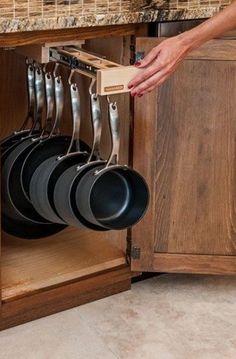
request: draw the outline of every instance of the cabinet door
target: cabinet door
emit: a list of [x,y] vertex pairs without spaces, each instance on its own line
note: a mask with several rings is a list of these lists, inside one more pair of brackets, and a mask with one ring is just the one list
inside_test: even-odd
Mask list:
[[[181,65],[174,75],[164,84],[156,90],[140,99],[135,100],[134,131],[134,167],[143,174],[149,184],[151,196],[149,209],[145,217],[132,231],[132,249],[131,253],[133,270],[168,272],[223,273],[236,273],[236,40],[213,40],[192,53]],[[138,38],[136,51],[147,53],[162,40],[155,38]]]

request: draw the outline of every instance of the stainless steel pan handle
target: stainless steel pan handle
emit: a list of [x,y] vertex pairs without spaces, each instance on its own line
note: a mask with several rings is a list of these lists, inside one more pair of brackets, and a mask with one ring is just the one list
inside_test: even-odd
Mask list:
[[91,161],[93,156],[94,156],[99,160],[101,159],[100,152],[100,145],[102,128],[101,119],[101,110],[99,97],[95,94],[90,93],[90,97],[91,115],[92,119],[93,137],[93,142],[91,152],[87,162]]
[[73,145],[75,143],[76,148],[76,152],[79,153],[80,151],[80,143],[79,139],[80,129],[81,120],[80,111],[80,98],[77,84],[73,82],[70,86],[71,105],[72,111],[73,125],[73,129],[71,141],[69,147],[67,151],[67,155],[70,153]]
[[53,126],[53,120],[54,100],[54,84],[52,75],[49,72],[44,74],[45,85],[46,99],[46,108],[47,110],[45,124],[42,132],[40,138],[41,140],[46,134],[46,136],[51,133]]
[[[109,127],[110,129],[112,146],[110,154],[105,166],[101,169],[99,170],[95,170],[94,175],[96,175],[100,174],[108,169],[120,167],[119,162],[120,137],[120,123],[118,110],[116,102],[111,102],[108,96],[107,101],[108,99],[109,119]],[[124,164],[123,168],[127,168],[126,164],[125,166]]]
[[35,72],[35,87],[36,103],[36,107],[34,113],[34,122],[31,131],[31,135],[34,130],[42,127],[42,116],[44,104],[44,83],[43,72],[41,68],[40,67],[36,67]]
[[[66,157],[73,156],[81,153],[81,154],[86,152],[81,152],[80,147],[80,125],[81,121],[80,110],[80,98],[77,84],[75,83],[70,83],[71,77],[70,75],[69,81],[70,85],[70,89],[71,107],[72,111],[73,127],[71,139],[69,146],[65,155],[58,157],[58,160],[62,160]],[[75,152],[71,152],[74,145],[75,143],[76,150]]]
[[64,89],[62,81],[61,76],[57,76],[54,81],[55,91],[55,101],[56,109],[55,120],[53,125],[52,130],[49,136],[50,137],[51,137],[56,134],[60,134],[61,121],[63,112],[64,104]]
[[118,164],[119,160],[120,139],[120,123],[117,105],[116,102],[110,102],[109,100],[108,104],[109,110],[109,124],[112,142],[112,147],[110,155],[107,162],[106,167],[107,167],[114,161],[115,164]]
[[30,63],[27,58],[26,60],[27,72],[27,84],[28,104],[28,112],[27,114],[24,122],[19,130],[14,133],[16,133],[21,132],[26,130],[29,125],[30,121],[31,122],[31,126],[33,126],[34,119],[35,101],[35,69],[33,63]]

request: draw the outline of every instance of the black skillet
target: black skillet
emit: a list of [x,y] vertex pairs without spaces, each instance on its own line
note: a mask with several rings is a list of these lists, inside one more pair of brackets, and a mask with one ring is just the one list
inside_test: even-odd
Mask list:
[[118,114],[116,104],[109,103],[109,111],[110,127],[112,138],[112,150],[107,163],[93,161],[76,169],[71,168],[62,174],[55,185],[54,196],[54,202],[58,212],[62,218],[66,219],[68,223],[78,226],[82,219],[85,224],[87,221],[87,227],[93,229],[92,226],[103,227],[107,229],[125,229],[137,223],[143,216],[147,208],[149,199],[149,194],[147,184],[140,174],[126,166],[122,166],[117,164],[111,166],[111,161],[115,158],[116,164],[118,160],[119,148],[119,137]]
[[[18,195],[20,187],[20,181],[16,181],[17,176],[19,176],[20,170],[25,157],[28,153],[38,142],[36,141],[37,137],[28,136],[20,141],[20,142],[5,158],[2,170],[2,200],[3,204],[2,213],[2,228],[7,232],[21,238],[32,239],[44,237],[58,232],[66,227],[57,224],[53,224],[43,218],[36,212],[32,205],[30,211],[29,211],[25,201],[20,202],[20,208],[15,207],[15,199],[18,199]],[[37,122],[41,122],[42,111],[44,100],[44,86],[42,70],[38,67],[35,72],[35,78],[36,100],[37,108],[35,117]],[[27,211],[31,218],[29,218],[24,214],[22,214],[20,210]]]
[[[37,169],[44,161],[53,156],[58,156],[66,152],[68,148],[71,141],[71,137],[69,136],[56,135],[56,136],[49,135],[49,137],[44,141],[40,141],[37,146],[33,147],[31,151],[29,152],[22,165],[20,178],[23,191],[25,196],[30,200],[29,190],[30,182],[32,177],[34,173]],[[57,77],[55,80],[55,91],[56,113],[56,119],[53,127],[51,133],[57,133],[60,128],[60,122],[62,114],[63,108],[63,88],[61,78]],[[79,144],[82,151],[89,152],[90,150],[89,146],[82,141],[78,137]],[[76,141],[73,140],[72,151],[75,151],[76,147]],[[44,177],[44,171],[41,171],[40,178]]]
[[[89,148],[81,145],[81,141],[79,140],[80,122],[80,102],[78,88],[76,84],[70,84],[71,103],[73,119],[73,134],[69,145],[65,152],[65,148],[61,148],[61,152],[58,152],[41,163],[34,172],[30,182],[30,198],[35,209],[39,212],[42,217],[47,218],[52,222],[64,224],[66,223],[60,218],[55,210],[51,205],[54,183],[63,171],[65,170],[76,162],[78,163],[85,162],[88,157]],[[74,152],[74,145],[76,148],[76,152]]]
[[52,190],[53,196],[53,200],[51,205],[55,207],[56,211],[65,222],[75,227],[84,227],[98,231],[106,231],[107,229],[101,226],[89,222],[82,216],[75,205],[73,193],[75,192],[76,184],[77,179],[85,173],[89,169],[95,167],[99,164],[106,163],[100,159],[99,151],[101,135],[101,112],[99,98],[97,95],[90,93],[91,112],[92,116],[93,140],[93,144],[91,154],[85,164],[81,164],[77,161],[66,169],[54,182],[54,187]]
[[[109,122],[112,140],[112,150],[107,163],[91,169],[85,173],[77,184],[75,195],[75,199],[78,210],[86,220],[94,224],[102,226],[109,229],[116,230],[126,229],[136,224],[144,215],[147,209],[149,201],[149,191],[145,179],[134,169],[118,164],[120,142],[119,119],[117,105],[109,102]],[[115,164],[112,163],[114,159]]]

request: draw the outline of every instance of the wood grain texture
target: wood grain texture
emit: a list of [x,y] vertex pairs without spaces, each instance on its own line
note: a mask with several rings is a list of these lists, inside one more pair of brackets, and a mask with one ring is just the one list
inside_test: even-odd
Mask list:
[[0,129],[0,137],[2,138],[12,133],[15,129],[19,129],[23,122],[25,118],[27,113],[27,109],[26,74],[26,68],[25,61],[24,57],[14,55],[14,51],[0,49],[0,69],[1,67],[0,76],[0,112],[1,116]]
[[225,275],[223,274],[231,275],[235,275],[236,271],[236,256],[228,256],[206,255],[191,255],[175,254],[155,253],[154,258],[153,265],[156,271],[161,272],[166,272],[189,273],[209,274],[218,275],[216,274]]
[[143,28],[147,26],[146,24],[128,24],[126,25],[118,25],[102,26],[78,28],[71,29],[53,30],[36,31],[32,31],[17,33],[0,34],[0,47],[11,47],[27,45],[32,44],[42,44],[48,42],[60,42],[73,40],[90,39],[106,37],[125,36],[131,35]]
[[188,59],[207,60],[230,61],[235,61],[236,59],[236,40],[220,39],[217,39],[209,41],[207,43],[203,45],[199,48],[189,53],[187,57]]
[[131,282],[130,275],[130,268],[126,265],[112,270],[75,281],[71,283],[66,283],[59,287],[39,292],[29,296],[13,301],[7,303],[3,303],[2,308],[0,324],[0,330],[8,328],[17,325],[42,317],[70,308],[96,300],[130,289]]
[[[135,100],[133,131],[133,167],[143,175],[148,185],[150,193],[150,200],[148,209],[143,219],[131,229],[132,245],[142,248],[141,255],[141,259],[132,261],[131,266],[132,270],[137,270],[152,271],[153,265],[153,257],[155,233],[155,189],[156,162],[154,159],[154,155],[156,152],[156,140],[155,135],[157,130],[156,127],[157,122],[155,121],[157,112],[156,92],[151,92],[145,99],[145,104],[139,99]],[[137,45],[137,50],[140,48]]]
[[[0,50],[0,68],[5,70],[0,72],[0,113],[1,117],[0,130],[0,138],[7,136],[20,127],[26,115],[27,109],[26,76],[26,69],[24,56],[16,54],[14,50]],[[97,48],[97,53],[101,50],[101,54],[105,55],[109,58],[112,53],[111,60],[127,64],[129,60],[129,38],[118,37],[114,39],[101,39]],[[81,133],[81,138],[91,145],[91,135],[92,137],[90,114],[90,109],[88,101],[88,91],[89,81],[81,76],[75,76],[74,80],[78,83],[81,96],[81,110],[82,114]],[[121,123],[121,148],[120,155],[122,163],[127,163],[129,148],[129,94],[124,94],[116,98],[119,107],[122,120]],[[64,86],[65,98],[65,102],[61,127],[61,133],[70,135],[72,130],[71,108],[70,104],[68,80],[69,72],[66,68],[60,66],[59,71],[62,76]],[[105,126],[105,130],[102,135],[102,154],[106,159],[110,151],[110,139],[107,120],[107,105],[106,98],[102,98],[103,114],[103,121]],[[124,250],[126,246],[126,231],[117,231],[112,237]],[[86,43],[87,48],[92,51],[96,51],[96,40]],[[98,238],[109,238],[110,234],[97,233]],[[113,50],[118,48],[118,52]]]
[[115,245],[115,242],[106,238],[98,237],[97,232],[75,230],[74,228],[70,227],[58,234],[44,239],[33,241],[16,239],[16,238],[5,235],[2,245],[2,265],[1,269],[2,275],[2,299],[4,302],[31,294],[40,290],[83,277],[126,264],[125,253]]
[[159,91],[159,106],[157,126],[156,149],[157,168],[156,179],[156,237],[155,252],[214,254],[222,255],[236,254],[235,209],[235,187],[236,183],[235,160],[236,109],[234,104],[236,95],[236,62],[204,62],[196,60],[194,61],[186,61],[176,74]]
[[[236,255],[236,234],[235,199],[236,177],[235,165],[236,153],[235,143],[236,125],[235,119],[236,115],[235,100],[236,96],[236,61],[199,60],[187,59],[173,76],[162,86],[151,95],[136,103],[136,122],[134,134],[134,166],[143,173],[151,187],[152,202],[148,214],[140,224],[133,229],[133,244],[141,248],[141,259],[133,261],[132,270],[160,270],[154,266],[159,261],[154,259],[154,253],[199,254],[224,256],[229,255]],[[158,39],[138,39],[137,50],[147,52],[157,44]],[[144,150],[146,161],[140,160],[141,148]],[[216,58],[218,54],[213,52],[211,58]]]
[[[4,234],[3,260],[4,264],[2,268],[3,282],[3,308],[1,322],[2,327],[11,326],[42,316],[112,294],[130,288],[130,268],[126,266],[125,252],[126,248],[126,231],[100,233],[69,228],[61,233],[50,238],[32,242],[23,241],[16,238],[9,238]],[[6,136],[20,126],[26,114],[26,89],[24,57],[15,54],[14,50],[0,50],[0,78],[1,82],[0,91],[1,137]],[[120,61],[125,64],[129,64],[129,37],[125,38],[120,37],[115,39],[101,39],[100,46],[96,50],[96,41],[87,42],[85,46],[98,53],[101,48],[103,55],[111,56],[114,61]],[[128,160],[129,136],[129,95],[125,94],[119,97],[118,102],[122,119],[121,124],[122,139],[121,144],[121,162],[126,164]],[[89,115],[89,108],[87,91],[89,83],[78,76],[75,80],[79,85],[81,91],[82,123],[81,138],[91,144],[91,129]],[[59,68],[65,87],[65,105],[62,122],[62,133],[71,134],[71,115],[69,99],[69,90],[67,85],[68,73],[67,69]],[[103,103],[105,130],[103,134],[102,155],[107,156],[110,151],[110,142],[107,123],[107,109],[106,98]],[[130,30],[133,34],[134,28],[130,28],[117,31],[118,35]],[[36,44],[42,38],[40,33],[38,38],[33,38]],[[122,265],[125,269],[116,271]],[[73,33],[66,38],[71,40]],[[52,32],[49,39],[52,40]],[[72,280],[73,284],[69,285]]]

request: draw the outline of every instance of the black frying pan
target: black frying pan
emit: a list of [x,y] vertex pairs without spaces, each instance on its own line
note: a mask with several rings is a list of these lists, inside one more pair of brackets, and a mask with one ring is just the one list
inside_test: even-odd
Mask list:
[[[3,210],[2,208],[3,216],[2,218],[3,222],[3,228],[7,233],[12,233],[12,228],[14,225],[14,235],[24,238],[39,238],[43,236],[47,236],[58,232],[66,227],[53,224],[41,217],[29,202],[27,198],[22,202],[21,191],[19,177],[20,179],[21,167],[25,158],[31,149],[38,144],[35,137],[30,136],[27,138],[22,139],[18,145],[6,156],[2,170],[2,192]],[[43,104],[44,92],[43,75],[41,69],[37,69],[35,73],[35,82],[37,106],[37,118],[41,118]],[[15,225],[21,223],[21,226]],[[9,224],[12,221],[10,228]]]
[[[43,226],[35,225],[37,224],[27,222],[27,223],[20,221],[14,220],[3,213],[5,208],[3,204],[2,208],[1,219],[1,224],[3,231],[4,231],[9,234],[14,236],[26,239],[36,239],[55,234],[62,228],[58,226],[58,230],[55,225],[53,227],[48,225],[45,232],[45,225]],[[3,167],[4,163],[8,156],[11,152],[13,145],[9,148],[9,149],[5,151],[1,158],[1,163]]]
[[95,168],[104,161],[94,161],[89,163],[83,164],[78,167],[78,162],[65,170],[60,176],[55,183],[53,193],[53,205],[55,209],[64,222],[72,226],[77,227],[85,227],[97,231],[105,231],[109,229],[93,223],[84,218],[78,209],[75,199],[75,194],[78,183],[86,172],[90,169]]
[[[2,224],[1,222],[2,230],[5,232],[16,237],[29,240],[39,239],[53,235],[59,232],[63,229],[61,225],[45,225],[41,226],[30,223],[25,224],[25,223],[14,220],[14,221],[10,218],[3,214],[2,215]],[[64,228],[66,227],[65,225]]]
[[[67,149],[66,155],[63,154],[66,152],[64,147],[61,152],[57,152],[55,155],[48,158],[37,167],[32,176],[29,188],[30,198],[34,207],[42,217],[47,218],[52,222],[64,224],[64,220],[60,218],[53,205],[53,198],[52,196],[55,182],[62,172],[75,163],[84,163],[89,155],[87,151],[91,150],[84,144],[79,140],[80,120],[80,105],[78,89],[76,84],[70,84],[71,103],[72,107],[73,121],[73,133],[71,141]],[[74,148],[73,146],[76,146],[76,153],[73,152]],[[81,152],[81,151],[87,150],[86,152]]]
[[[112,138],[112,151],[106,165],[100,165],[87,171],[78,182],[75,193],[75,200],[77,208],[81,215],[89,222],[109,229],[118,230],[130,227],[137,223],[144,215],[148,206],[149,198],[149,192],[148,187],[143,177],[136,171],[125,166],[118,165],[119,147],[120,136],[119,129],[119,119],[116,103],[109,103],[109,121]],[[115,159],[115,165],[111,165],[112,159]]]
[[53,195],[53,199],[51,204],[55,209],[64,222],[76,227],[86,227],[93,230],[100,231],[106,231],[107,229],[89,222],[81,215],[76,206],[74,200],[74,195],[77,183],[86,171],[105,162],[101,160],[94,160],[94,157],[98,159],[100,158],[99,150],[101,134],[101,112],[99,98],[94,94],[90,94],[91,104],[92,124],[93,132],[93,144],[90,156],[84,165],[77,161],[60,174],[54,183],[54,188],[49,188]]
[[[3,211],[8,217],[18,221],[24,221],[31,220],[37,223],[50,223],[39,216],[29,201],[23,197],[19,179],[21,168],[25,158],[31,149],[37,146],[39,137],[29,136],[21,140],[8,155],[2,168],[2,190]],[[37,118],[41,120],[44,101],[44,87],[43,74],[41,69],[36,69],[35,76],[36,95],[37,103]]]
[[[33,147],[31,151],[29,152],[22,165],[20,179],[24,195],[30,200],[29,188],[31,179],[34,173],[41,164],[49,158],[53,156],[58,156],[66,152],[69,146],[71,141],[71,136],[66,136],[59,135],[50,137],[45,140],[39,142],[37,146]],[[63,105],[63,88],[61,78],[57,77],[55,80],[55,91],[56,113],[56,119],[52,131],[55,132],[60,128],[60,120],[62,115]],[[89,146],[82,141],[78,139],[80,146],[82,151],[90,151]],[[42,181],[45,174],[45,170],[40,170],[40,178]],[[73,141],[72,151],[76,151],[76,141]]]

